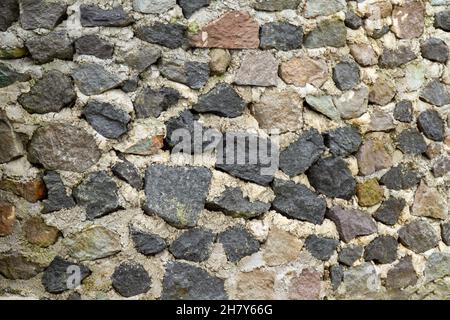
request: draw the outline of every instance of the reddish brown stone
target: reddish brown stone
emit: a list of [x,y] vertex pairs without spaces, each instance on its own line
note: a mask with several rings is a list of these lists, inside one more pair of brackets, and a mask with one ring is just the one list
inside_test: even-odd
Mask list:
[[197,34],[191,37],[190,41],[192,46],[206,48],[225,48],[234,49],[259,48],[259,24],[246,12],[234,11],[226,13],[206,26]]
[[293,278],[290,283],[289,292],[289,299],[294,300],[317,300],[320,298],[321,282],[321,274],[315,270],[309,269],[304,269],[301,274]]
[[420,37],[422,35],[424,28],[424,15],[425,11],[423,5],[418,1],[407,1],[404,5],[395,7],[392,13],[392,19],[393,21],[392,30],[398,38],[404,39],[408,39]]
[[322,60],[316,60],[305,56],[306,57],[294,58],[281,64],[280,69],[280,77],[287,83],[302,87],[307,85],[305,84],[311,84],[317,87],[321,87],[326,81],[328,76],[328,69],[326,63]]
[[0,189],[11,192],[23,198],[29,202],[34,203],[44,198],[46,194],[46,190],[45,185],[42,180],[43,179],[38,178],[28,181],[24,182],[6,178],[7,179],[0,180]]
[[43,220],[42,218],[38,217],[32,217],[26,221],[23,226],[23,230],[25,234],[26,239],[31,243],[43,247],[47,247],[55,243],[60,235],[60,231],[56,228],[52,226],[48,226]]
[[0,202],[0,236],[6,236],[12,234],[15,221],[16,221],[15,214],[15,207],[12,205],[8,203],[4,202]]

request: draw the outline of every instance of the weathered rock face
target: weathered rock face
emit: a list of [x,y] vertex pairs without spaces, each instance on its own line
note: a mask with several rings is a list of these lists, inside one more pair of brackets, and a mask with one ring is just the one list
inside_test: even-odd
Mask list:
[[357,63],[364,67],[375,65],[378,63],[378,57],[374,50],[373,50],[372,46],[365,44],[353,44],[351,45],[350,46],[350,52],[353,57]]
[[341,263],[351,267],[355,262],[356,261],[360,259],[363,253],[363,248],[360,246],[354,245],[350,245],[340,250],[338,257],[338,261]]
[[140,39],[150,43],[161,45],[167,47],[171,49],[179,48],[187,43],[186,33],[186,29],[183,25],[177,24],[171,24],[157,23],[151,26],[146,26],[136,29],[136,36]]
[[429,217],[437,219],[446,219],[448,215],[448,208],[447,203],[445,199],[435,188],[429,187],[422,181],[418,188],[417,188],[412,209],[412,214],[418,216],[422,216]]
[[137,168],[131,163],[127,161],[122,161],[124,162],[119,162],[112,167],[111,169],[114,175],[116,176],[120,179],[126,182],[130,185],[137,190],[141,190],[143,186],[143,181],[139,172]]
[[402,100],[396,104],[393,115],[396,120],[401,122],[408,123],[412,122],[413,118],[413,107],[411,102],[407,100]]
[[342,127],[329,131],[324,134],[324,141],[325,145],[329,148],[332,153],[337,156],[342,156],[344,157],[356,153],[359,149],[362,142],[361,136],[357,128],[352,126],[345,126],[347,127]]
[[71,208],[75,206],[75,203],[72,197],[67,194],[66,189],[60,176],[56,171],[48,171],[43,178],[47,192],[47,198],[43,202],[44,206],[43,213],[48,213]]
[[412,263],[412,256],[406,256],[400,260],[396,265],[388,271],[386,279],[386,287],[394,289],[400,289],[405,288],[409,286],[415,285],[418,279],[416,272]]
[[66,60],[71,60],[73,57],[74,51],[71,40],[69,39],[68,34],[64,31],[55,31],[46,35],[33,37],[26,42],[26,46],[32,57],[36,62],[42,64],[50,62],[55,59]]
[[300,250],[302,249],[302,245],[299,239],[289,233],[278,228],[274,228],[270,230],[266,243],[263,248],[263,255],[264,259],[269,266],[277,266],[285,264],[296,260],[299,256]]
[[334,239],[312,235],[311,235],[306,238],[305,245],[306,249],[316,258],[323,261],[328,261],[335,251],[340,241]]
[[428,258],[424,274],[425,272],[425,277],[427,281],[432,281],[437,279],[442,278],[450,274],[450,254],[445,252],[435,252]]
[[143,90],[138,93],[134,102],[134,107],[136,114],[137,118],[159,117],[161,113],[177,103],[180,97],[179,92],[172,88],[164,87],[160,88],[159,91],[153,89],[149,87],[145,87]]
[[340,96],[334,97],[333,101],[340,114],[343,119],[350,119],[357,118],[367,112],[368,103],[369,95],[369,91],[367,87],[361,87],[360,89],[354,90],[350,90],[345,92]]
[[7,236],[12,234],[14,225],[16,221],[16,217],[15,208],[12,204],[5,202],[1,201],[3,202],[0,202],[0,236],[2,237]]
[[177,259],[181,259],[198,262],[204,261],[208,259],[210,255],[211,251],[211,246],[213,241],[215,237],[211,231],[203,229],[192,229],[187,231],[182,234],[173,242],[169,248],[169,250]]
[[66,16],[67,5],[53,2],[48,2],[41,0],[21,0],[20,3],[21,10],[20,21],[22,28],[27,30],[31,30],[39,28],[54,29],[57,25],[63,21]]
[[330,119],[333,120],[339,120],[341,117],[339,112],[335,106],[333,100],[331,96],[307,96],[305,100],[308,106],[314,110],[324,115]]
[[370,207],[375,205],[379,203],[383,200],[384,195],[384,191],[379,185],[377,179],[370,179],[366,181],[358,184],[356,190],[359,205],[363,207]]
[[405,207],[406,203],[404,199],[399,199],[392,197],[382,203],[381,205],[373,215],[374,219],[388,225],[392,226],[396,224],[404,207]]
[[4,177],[0,182],[0,190],[11,192],[16,195],[23,198],[28,202],[35,203],[45,198],[45,186],[41,178],[29,179],[26,181],[20,181],[13,179],[8,178]]
[[25,221],[22,227],[25,237],[29,243],[42,247],[48,247],[54,244],[58,239],[60,235],[60,231],[56,228],[48,225],[44,222],[42,218],[38,217],[32,217]]
[[222,244],[224,250],[227,257],[229,261],[233,262],[237,262],[243,258],[252,254],[260,250],[260,245],[258,241],[245,229],[240,225],[233,227],[229,228],[223,232],[218,235],[218,242]]
[[261,52],[263,53],[250,54],[243,58],[241,65],[235,76],[235,83],[239,85],[260,86],[276,86],[278,81],[278,64],[277,60],[273,56],[273,55],[267,52]]
[[253,7],[257,10],[273,12],[276,11],[280,11],[289,9],[294,10],[299,6],[300,2],[300,0],[258,0],[254,2]]
[[209,65],[210,71],[213,75],[220,75],[224,74],[227,70],[231,62],[231,55],[227,50],[223,49],[211,49],[209,54],[210,58],[210,61]]
[[320,284],[322,275],[318,272],[311,269],[304,269],[300,274],[292,279],[290,283],[289,290],[289,299],[296,300],[317,300],[320,298],[321,288]]
[[406,129],[399,134],[396,139],[397,146],[403,153],[412,154],[420,154],[425,153],[427,149],[427,145],[423,137],[418,130],[414,128],[409,128],[411,129]]
[[399,237],[399,241],[408,248],[417,253],[421,253],[429,250],[434,247],[438,244],[439,240],[438,236],[431,225],[427,222],[423,220],[415,220],[401,228],[398,232]]
[[399,67],[415,59],[416,57],[415,53],[409,48],[405,46],[401,46],[396,49],[385,49],[380,57],[378,63],[381,68],[391,69]]
[[16,0],[4,0],[0,5],[0,31],[4,32],[5,31],[16,21],[18,20],[20,14],[20,10],[18,1]]
[[88,96],[97,95],[119,86],[123,81],[115,75],[106,70],[103,66],[97,64],[91,63],[81,64],[73,73],[72,76],[77,86],[82,93]]
[[44,268],[38,264],[27,259],[28,258],[17,252],[14,251],[9,253],[3,254],[0,255],[0,274],[7,279],[16,280],[27,280],[32,278],[43,271]]
[[115,290],[121,295],[125,297],[130,297],[145,293],[150,290],[151,286],[151,279],[149,275],[142,265],[134,262],[124,262],[117,267],[114,272],[112,276],[112,285]]
[[381,184],[385,185],[388,189],[397,190],[409,189],[419,184],[420,180],[419,174],[413,170],[409,169],[406,165],[401,164],[401,165],[392,168],[382,176],[381,181],[380,179]]
[[205,63],[194,61],[172,60],[163,60],[161,70],[161,74],[168,79],[172,81],[178,82],[184,84],[193,89],[199,89],[203,87],[208,80],[209,76],[209,65]]
[[313,48],[328,47],[335,47],[337,48],[345,46],[347,34],[347,29],[346,31],[345,25],[342,21],[334,19],[330,19],[328,20],[324,20],[319,23],[316,29],[314,29],[308,34],[306,36],[304,40],[304,46],[311,49]]
[[337,64],[333,69],[333,79],[337,87],[342,91],[347,90],[353,89],[360,81],[360,71],[358,66],[354,61],[348,60],[350,61],[343,61]]
[[[143,13],[150,13],[154,14],[163,13],[169,10],[175,6],[176,4],[176,0],[134,0],[133,3],[133,9],[136,11]],[[181,1],[180,4],[181,6]]]
[[193,110],[199,113],[210,113],[218,115],[224,117],[234,118],[240,116],[243,112],[246,104],[242,98],[238,94],[233,87],[225,83],[221,83],[213,89],[206,94],[199,97],[199,100],[197,104],[193,106]]
[[[91,272],[86,266],[70,262],[58,256],[57,256],[45,270],[42,279],[42,283],[46,291],[50,293],[56,294],[61,293],[70,289],[73,289],[80,285],[83,280],[91,274]],[[75,281],[69,279],[70,275],[76,272],[79,274],[79,282],[75,280]]]
[[93,5],[80,5],[80,22],[83,27],[96,27],[100,26],[107,27],[124,27],[129,25],[133,23],[133,19],[124,11],[122,7],[116,7],[109,10],[105,10],[97,6]]
[[24,148],[19,136],[14,130],[11,123],[4,113],[0,111],[0,144],[2,145],[2,149],[0,151],[0,163],[5,163],[15,159],[24,155]]
[[166,241],[158,235],[149,233],[133,228],[131,228],[130,233],[132,239],[134,243],[136,250],[140,253],[146,256],[150,256],[159,253],[164,250],[167,246]]
[[435,62],[446,63],[448,59],[449,55],[449,49],[447,44],[442,40],[438,38],[430,38],[421,44],[421,49],[422,57]]
[[24,82],[30,80],[30,78],[28,75],[20,73],[2,63],[0,63],[0,88],[8,87],[9,86],[17,82]]
[[420,1],[410,1],[400,6],[395,6],[392,13],[393,24],[391,30],[395,33],[398,38],[404,39],[408,39],[420,37],[422,35],[424,28],[424,7]]
[[420,98],[427,102],[436,106],[441,107],[445,105],[450,104],[450,93],[447,85],[443,84],[436,79],[434,79],[425,86],[420,93]]
[[262,26],[260,32],[260,48],[265,49],[274,49],[286,51],[291,50],[297,49],[301,47],[303,40],[303,31],[302,27],[297,26],[287,23],[267,23]]
[[325,0],[307,0],[305,6],[305,18],[313,18],[319,16],[327,16],[345,9],[346,5],[345,1],[339,0],[333,0],[329,1]]
[[87,35],[79,38],[75,41],[75,50],[78,55],[92,55],[98,58],[103,59],[111,59],[114,51],[114,47],[106,41],[99,37],[95,35]]
[[353,297],[357,297],[361,298],[371,293],[375,292],[380,289],[381,282],[378,274],[372,263],[367,262],[358,266],[350,268],[344,271],[343,279],[343,283],[345,287],[348,294]]
[[390,236],[379,236],[367,245],[364,252],[364,259],[367,261],[373,261],[376,263],[383,264],[390,263],[395,261],[397,256],[397,249],[398,243],[396,239]]
[[327,79],[328,74],[328,70],[326,64],[321,60],[315,60],[308,57],[302,58],[294,58],[286,62],[283,62],[280,67],[280,76],[286,83],[291,84],[302,87],[306,86],[307,84],[311,84],[317,87],[321,87]]
[[[186,18],[190,18],[193,14],[202,8],[205,7],[209,6],[210,2],[210,0],[179,0],[177,1],[178,5],[182,8],[183,13]],[[176,2],[173,0],[171,0],[171,2]]]
[[365,136],[365,140],[359,150],[357,155],[359,170],[361,175],[369,175],[377,171],[382,169],[389,168],[392,164],[392,148],[388,147],[392,144],[392,141],[387,134],[373,133]]
[[346,242],[348,242],[358,236],[368,235],[377,232],[377,227],[375,222],[370,216],[370,215],[361,211],[353,209],[344,209],[340,207],[332,207],[327,213],[327,217],[335,223],[341,239]]
[[436,141],[444,141],[444,122],[437,111],[433,110],[428,110],[423,112],[418,116],[417,120],[418,126],[421,132],[429,139]]
[[237,277],[236,294],[235,299],[244,299],[269,300],[274,298],[274,292],[275,276],[274,272],[257,269],[250,272],[243,273],[239,273]]

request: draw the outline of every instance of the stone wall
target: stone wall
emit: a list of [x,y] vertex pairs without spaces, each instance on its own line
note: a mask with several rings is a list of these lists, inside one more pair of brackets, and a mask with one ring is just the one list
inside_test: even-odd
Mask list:
[[[450,297],[450,222],[448,216],[450,176],[449,86],[450,0],[58,0],[1,0],[0,13],[0,296],[60,299],[354,299],[441,299]],[[220,164],[217,150],[208,150],[206,138],[193,141],[194,152],[179,152],[173,134],[180,128],[189,133],[209,131],[221,135],[247,134],[280,150],[275,170],[262,175],[263,164]]]

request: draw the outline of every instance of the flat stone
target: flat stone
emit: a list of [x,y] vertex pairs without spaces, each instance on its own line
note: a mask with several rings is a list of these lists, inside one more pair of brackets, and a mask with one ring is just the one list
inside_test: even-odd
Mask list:
[[156,14],[163,13],[171,9],[176,5],[177,1],[175,0],[133,0],[133,8],[135,11],[147,14]]
[[290,282],[288,291],[289,299],[292,300],[320,300],[321,286],[322,274],[312,269],[303,269],[301,273],[293,278]]
[[435,252],[430,255],[427,261],[425,268],[424,274],[427,281],[433,281],[444,277],[450,274],[450,254],[446,252]]
[[347,296],[358,297],[362,298],[367,296],[369,294],[378,291],[381,285],[380,277],[372,263],[368,262],[362,264],[348,269],[344,271],[343,281],[346,291]]
[[403,209],[406,205],[405,199],[391,197],[383,202],[373,215],[374,219],[387,225],[392,226],[397,223]]
[[259,101],[250,105],[250,110],[253,116],[258,122],[260,129],[271,130],[276,129],[281,132],[296,131],[302,128],[303,124],[303,102],[298,93],[291,89],[287,89],[280,91],[276,89],[271,90],[265,90],[262,94]]
[[344,269],[342,265],[337,264],[330,267],[329,272],[330,274],[331,286],[333,290],[337,290],[340,286],[343,281],[344,273]]
[[64,20],[67,16],[67,5],[63,3],[52,2],[48,2],[43,0],[20,0],[21,13],[20,16],[20,22],[23,29],[28,30],[32,30],[40,28],[53,29]]
[[123,81],[116,75],[112,73],[107,70],[102,66],[94,63],[86,63],[78,66],[73,72],[72,76],[78,88],[83,94],[88,96],[97,95],[120,86]]
[[182,8],[183,14],[188,20],[195,12],[196,12],[202,8],[209,6],[210,2],[210,0],[178,0],[178,5]]
[[338,89],[343,91],[353,89],[360,81],[360,72],[359,67],[354,61],[348,60],[350,61],[342,61],[337,64],[333,69],[333,73],[332,77],[334,82]]
[[71,41],[65,31],[54,31],[46,35],[40,36],[36,36],[26,41],[26,46],[32,57],[38,64],[43,64],[51,62],[55,59],[66,60],[72,60],[74,53],[74,49]]
[[311,167],[306,173],[310,184],[319,192],[329,197],[336,198],[341,198],[349,201],[356,192],[356,182],[344,160],[340,157],[330,156],[332,157],[321,158],[314,164]]
[[392,141],[388,135],[383,133],[373,133],[366,135],[363,145],[361,146],[357,155],[358,165],[360,174],[365,175],[369,175],[375,172],[392,166]]
[[152,282],[151,278],[148,273],[142,265],[131,261],[121,263],[118,267],[116,267],[112,276],[112,286],[114,290],[124,297],[132,297],[137,295],[146,293],[150,290]]
[[370,207],[376,205],[382,201],[384,196],[384,192],[383,188],[379,186],[378,181],[374,178],[358,184],[356,188],[356,193],[358,200],[358,204],[363,207]]
[[346,13],[344,22],[346,27],[351,28],[349,29],[355,30],[359,29],[363,24],[363,21],[361,17],[357,15],[354,11],[350,10],[349,9]]
[[307,34],[304,40],[304,46],[310,49],[324,47],[334,47],[338,48],[346,45],[347,31],[344,22],[336,19],[330,19],[328,20],[324,20],[319,22],[316,28],[312,30],[309,34]]
[[436,141],[443,141],[445,133],[444,124],[443,120],[437,111],[433,110],[426,110],[419,115],[417,119],[417,124],[420,131],[429,139]]
[[210,72],[214,75],[220,75],[224,74],[227,70],[231,62],[231,55],[227,50],[223,49],[211,49],[209,52],[210,61],[209,64]]
[[317,161],[325,149],[324,141],[322,135],[314,128],[302,133],[299,138],[280,153],[279,165],[281,170],[292,177],[303,173],[312,166],[311,165]]
[[367,261],[373,261],[379,264],[385,264],[394,262],[397,258],[397,249],[398,243],[396,239],[391,236],[379,236],[373,240],[365,247],[364,258]]
[[412,122],[413,120],[413,107],[411,101],[405,100],[401,100],[396,104],[393,115],[396,120],[401,122],[408,123]]
[[358,245],[350,245],[340,250],[338,257],[338,261],[343,264],[350,267],[358,260],[362,257],[363,251],[363,247]]
[[271,86],[276,86],[278,81],[278,62],[271,53],[267,52],[250,53],[243,57],[240,67],[236,72],[234,82],[239,85],[258,86],[266,87]]
[[446,222],[443,222],[441,225],[441,234],[442,240],[446,245],[450,245],[450,220]]
[[159,117],[161,113],[167,110],[171,107],[177,104],[180,98],[180,93],[176,90],[172,88],[166,87],[162,87],[158,89],[154,89],[150,87],[145,87],[140,91],[138,92],[136,98],[134,102],[134,107],[137,118]]
[[126,161],[122,161],[115,164],[111,169],[112,172],[115,176],[124,181],[137,190],[141,190],[143,186],[143,181],[139,171],[131,162]]
[[118,196],[118,188],[114,180],[104,171],[92,172],[80,185],[78,185],[73,191],[73,195],[78,205],[85,207],[87,218],[90,220],[109,214],[116,211],[120,208]]
[[[58,112],[66,107],[71,107],[75,102],[77,96],[71,78],[58,71],[54,70],[47,73],[39,80],[35,84],[28,93],[25,93],[19,96],[18,101],[22,106],[26,110],[30,113],[35,113],[42,114],[52,112]],[[59,86],[54,86],[56,82]]]
[[96,163],[100,159],[101,153],[93,137],[84,130],[70,125],[60,124],[51,124],[37,129],[34,133],[28,149],[29,155],[36,162],[42,164],[47,170],[61,170],[79,172],[83,172]]
[[435,14],[434,27],[437,28],[441,29],[448,32],[449,30],[450,32],[450,10],[445,10],[447,11],[442,11],[438,12]]
[[342,118],[346,120],[360,117],[362,115],[367,112],[369,95],[369,91],[367,87],[364,86],[358,89],[346,91],[341,96],[337,96],[333,98],[333,102],[340,113]]
[[30,260],[22,254],[13,250],[12,252],[4,253],[0,254],[0,274],[7,279],[14,280],[28,280],[34,277],[38,274],[42,272],[44,268],[38,264]]
[[399,241],[406,247],[410,249],[416,253],[422,253],[431,249],[437,246],[439,242],[439,238],[434,229],[429,223],[423,220],[415,220],[405,225],[399,229],[398,233],[399,237]]
[[420,37],[423,34],[425,23],[424,24],[425,9],[420,1],[411,1],[399,6],[394,6],[392,13],[392,25],[391,30],[395,33],[398,38],[403,39],[411,39]]
[[66,243],[70,256],[78,261],[83,261],[90,260],[88,261],[96,260],[112,256],[121,251],[120,237],[117,233],[102,226],[92,225],[66,239]]
[[194,61],[172,60],[164,60],[160,70],[162,75],[166,78],[172,81],[178,82],[186,85],[193,89],[199,89],[203,87],[207,82],[209,78],[209,65],[206,63]]
[[426,102],[436,106],[441,107],[445,105],[450,104],[450,93],[448,88],[449,86],[442,83],[437,79],[433,79],[420,91],[420,98]]
[[242,115],[245,108],[247,104],[245,102],[236,91],[232,86],[226,83],[220,83],[207,93],[199,96],[198,103],[193,106],[193,110],[199,113],[210,113],[215,114],[219,116],[224,117],[234,118]]
[[372,131],[382,131],[387,132],[392,130],[396,128],[392,115],[388,112],[379,107],[374,107],[372,114],[370,116],[369,130]]
[[300,0],[257,0],[251,5],[257,10],[273,12],[275,11],[290,10],[296,10],[300,4]]
[[331,96],[313,96],[310,95],[306,96],[305,100],[308,106],[317,112],[322,114],[332,120],[340,120],[341,117],[339,112],[335,106],[333,100]]
[[442,177],[448,173],[449,171],[450,173],[450,157],[446,156],[443,156],[436,161],[432,168],[433,175],[436,177]]
[[331,153],[336,156],[340,156],[344,157],[348,156],[357,152],[362,142],[362,138],[357,128],[353,126],[344,126],[346,127],[341,127],[328,131],[324,133],[324,141],[325,145],[329,148]]
[[320,16],[328,16],[343,10],[346,9],[346,2],[343,0],[307,0],[305,5],[305,9],[304,14],[306,18],[314,18]]
[[193,47],[206,48],[217,48],[240,49],[259,48],[259,24],[251,17],[249,13],[242,11],[231,11],[224,14],[215,20],[203,27],[198,34],[191,36],[190,42]]
[[326,209],[326,203],[325,199],[321,197],[306,187],[306,186],[289,181],[275,180],[273,184],[273,189],[276,196],[272,203],[272,208],[278,212],[288,217],[320,225],[324,220]]
[[392,289],[402,289],[411,286],[415,285],[417,283],[418,277],[416,272],[412,263],[412,257],[408,255],[399,260],[399,262],[392,267],[387,273],[386,282],[386,287]]
[[176,239],[172,243],[169,248],[169,250],[175,258],[187,260],[196,262],[200,262],[204,261],[208,259],[211,253],[211,249],[215,236],[210,230],[202,229],[198,228],[194,228],[184,232]]
[[445,220],[448,216],[448,209],[447,202],[443,196],[439,192],[436,188],[431,187],[427,186],[423,180],[417,189],[415,194],[414,203],[412,207],[411,213],[416,216],[430,217],[436,219],[440,219]]
[[145,181],[145,188],[146,200],[145,211],[150,214],[155,214],[162,218],[168,223],[176,227],[181,228],[192,227],[196,225],[199,213],[203,210],[211,179],[211,174],[210,170],[200,167],[171,167],[163,165],[150,165],[146,172]]
[[216,277],[210,274],[205,270],[190,264],[179,262],[168,262],[162,284],[161,300],[225,300],[229,298],[224,288],[224,280]]
[[243,192],[240,188],[236,188],[226,187],[223,193],[219,196],[211,200],[206,202],[206,209],[214,211],[220,211],[227,215],[234,217],[240,217],[248,219],[257,217],[270,210],[270,204],[259,201],[251,202],[248,197],[244,197]]
[[45,186],[41,178],[36,178],[28,180],[23,181],[19,181],[14,179],[4,177],[3,179],[0,179],[0,190],[11,192],[18,196],[23,198],[27,201],[31,203],[35,203],[45,198],[46,193]]
[[282,62],[280,66],[280,77],[288,84],[294,84],[292,85],[303,87],[309,84],[313,85],[320,88],[328,79],[328,68],[326,64],[323,60],[318,60],[307,57],[302,57],[300,58],[294,58],[285,62]]
[[18,1],[16,0],[4,0],[0,5],[0,31],[4,32],[5,31],[16,21],[18,20],[20,14],[20,10]]
[[164,46],[171,49],[179,48],[187,44],[187,28],[181,24],[173,23],[175,24],[157,22],[152,25],[140,27],[135,30],[136,37],[142,40],[147,42]]
[[377,226],[375,222],[369,214],[356,209],[345,209],[336,206],[327,211],[327,218],[331,219],[335,224],[340,237],[344,242],[348,242],[355,238],[359,236],[363,236],[372,234],[377,232]]
[[86,35],[79,38],[75,41],[75,52],[79,55],[92,55],[98,58],[103,59],[112,59],[114,51],[114,46],[105,40],[95,35]]
[[227,229],[218,235],[217,241],[222,244],[224,250],[228,260],[234,263],[239,261],[243,258],[259,251],[260,249],[260,244],[243,226],[237,225]]
[[350,46],[349,44],[350,52],[350,53],[353,57],[357,63],[364,67],[372,66],[377,64],[378,62],[378,56],[371,45],[369,44],[351,44]]
[[323,237],[318,236],[313,234],[308,236],[305,241],[305,246],[307,250],[311,253],[311,255],[320,260],[324,261],[328,261],[334,253],[336,249],[339,244],[339,241],[334,239]]
[[166,241],[158,235],[142,231],[135,228],[130,228],[130,235],[136,249],[140,253],[146,256],[150,256],[155,255],[161,252],[166,249],[167,245]]
[[5,113],[0,112],[0,144],[2,147],[0,153],[0,163],[6,163],[10,161],[18,158],[25,154],[25,150],[19,135],[15,132],[13,127]]
[[142,45],[132,50],[127,50],[123,57],[123,62],[128,66],[140,74],[149,68],[149,67],[157,62],[161,56],[161,50],[155,45]]
[[83,27],[97,27],[101,26],[106,27],[124,27],[128,26],[134,22],[133,18],[126,13],[121,6],[115,7],[114,8],[105,10],[97,6],[93,5],[80,5],[80,22]]
[[298,259],[300,252],[302,248],[302,244],[300,240],[296,237],[287,232],[276,227],[272,227],[268,233],[268,237],[264,245],[263,256],[264,260],[268,266],[279,266],[287,264]]
[[72,197],[67,194],[66,189],[60,176],[56,171],[47,171],[43,178],[47,192],[47,199],[43,200],[44,207],[42,213],[49,213],[59,211],[59,210],[72,208],[75,206],[75,202]]
[[416,54],[408,47],[405,46],[401,46],[396,49],[384,49],[382,54],[379,59],[378,63],[381,68],[390,69],[397,68],[417,58]]
[[26,220],[22,225],[22,229],[25,235],[26,240],[30,243],[42,247],[48,247],[56,243],[61,234],[59,230],[55,227],[47,225],[41,217],[34,216]]
[[438,38],[429,38],[421,44],[421,51],[422,57],[431,61],[443,63],[445,64],[447,62],[449,55],[449,49],[447,44],[442,40]]
[[2,63],[0,63],[0,88],[3,88],[11,85],[17,82],[25,82],[30,80],[30,76],[28,75],[17,72],[6,65]]
[[[90,269],[83,265],[70,262],[58,256],[56,256],[49,266],[44,272],[42,279],[42,284],[47,292],[55,294],[59,294],[71,289],[74,289],[81,284],[83,280],[91,274]],[[78,283],[75,282],[73,278],[74,271],[79,276]]]
[[303,28],[289,23],[283,23],[273,22],[271,23],[267,23],[261,26],[260,35],[260,48],[265,50],[270,49],[275,49],[285,51],[293,50],[301,48],[303,40]]
[[413,128],[409,128],[402,131],[396,138],[396,142],[397,146],[403,153],[419,155],[425,153],[427,149],[427,145],[423,137],[417,129]]
[[234,298],[237,299],[247,300],[251,299],[262,300],[273,300],[275,295],[275,276],[274,272],[258,269],[252,271],[243,273],[239,273],[236,277],[236,293]]
[[6,202],[1,201],[0,204],[0,237],[2,237],[10,235],[13,233],[13,229],[16,222],[16,213],[14,205],[11,204]]
[[418,185],[420,181],[420,175],[416,171],[409,168],[405,164],[400,164],[400,165],[393,167],[380,178],[380,183],[384,185],[389,189],[396,190],[406,190]]

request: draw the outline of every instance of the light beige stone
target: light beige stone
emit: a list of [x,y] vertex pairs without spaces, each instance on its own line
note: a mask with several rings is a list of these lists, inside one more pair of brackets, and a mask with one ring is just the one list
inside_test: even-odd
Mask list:
[[301,57],[295,58],[281,64],[280,71],[280,76],[286,83],[295,85],[296,86],[304,87],[308,84],[310,84],[320,88],[327,80],[328,74],[328,68],[326,64],[323,60],[318,59],[314,59],[304,56],[306,57]]
[[287,232],[275,227],[270,230],[267,241],[264,247],[264,252],[263,256],[268,266],[276,266],[285,264],[293,261],[298,259],[300,252],[302,248],[302,244],[300,240],[296,237]]

